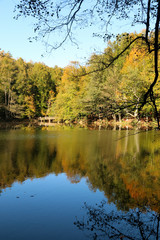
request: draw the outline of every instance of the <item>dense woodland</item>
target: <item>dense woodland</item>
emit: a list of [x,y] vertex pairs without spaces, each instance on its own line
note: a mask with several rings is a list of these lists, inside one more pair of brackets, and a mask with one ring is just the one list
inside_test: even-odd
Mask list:
[[[93,119],[97,118],[116,119],[119,121],[128,117],[133,118],[154,118],[154,112],[152,102],[148,101],[139,113],[140,106],[144,95],[152,82],[154,77],[154,52],[149,53],[146,46],[141,39],[133,44],[115,61],[108,67],[106,67],[118,54],[122,52],[125,47],[139,35],[137,33],[125,34],[118,35],[114,41],[109,41],[106,48],[102,54],[94,53],[90,58],[85,66],[81,66],[78,62],[72,62],[64,68],[56,66],[53,68],[49,67],[42,63],[25,62],[22,58],[14,59],[10,53],[0,52],[0,120],[10,120],[14,118],[22,119],[26,118],[31,119],[41,116],[53,116],[60,120],[67,121],[73,121],[83,119]],[[159,83],[154,90],[158,109],[160,108],[159,95]]]

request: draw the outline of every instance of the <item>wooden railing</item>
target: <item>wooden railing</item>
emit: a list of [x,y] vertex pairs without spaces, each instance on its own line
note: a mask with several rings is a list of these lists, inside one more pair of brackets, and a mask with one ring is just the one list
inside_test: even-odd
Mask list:
[[54,124],[55,123],[59,123],[58,119],[54,117],[40,117],[39,116],[38,121],[40,125],[45,125],[45,126]]

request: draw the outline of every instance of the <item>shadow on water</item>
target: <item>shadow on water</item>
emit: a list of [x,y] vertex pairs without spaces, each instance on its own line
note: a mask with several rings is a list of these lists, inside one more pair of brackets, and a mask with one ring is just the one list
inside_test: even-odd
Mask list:
[[83,208],[85,212],[85,218],[80,220],[76,218],[75,224],[79,230],[88,232],[88,238],[95,240],[112,239],[117,240],[115,239],[147,240],[152,240],[150,239],[156,240],[160,239],[160,231],[159,227],[160,221],[160,214],[152,211],[148,207],[131,209],[127,212],[117,211],[113,211],[108,213],[105,207],[106,203],[105,201],[95,207],[91,206],[86,203],[84,204]]

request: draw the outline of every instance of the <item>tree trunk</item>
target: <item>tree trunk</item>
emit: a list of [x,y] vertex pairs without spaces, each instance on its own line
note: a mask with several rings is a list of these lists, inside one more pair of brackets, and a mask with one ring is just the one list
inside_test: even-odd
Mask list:
[[118,113],[119,122],[121,123],[121,113]]
[[112,115],[114,122],[116,122],[116,115],[114,114]]

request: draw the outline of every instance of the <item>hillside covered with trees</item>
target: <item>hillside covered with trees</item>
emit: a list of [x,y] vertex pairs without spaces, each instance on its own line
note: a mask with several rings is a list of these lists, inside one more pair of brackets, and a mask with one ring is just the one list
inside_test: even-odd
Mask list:
[[[148,101],[141,110],[140,106],[143,101],[143,97],[150,85],[154,77],[154,53],[149,53],[146,46],[141,39],[133,44],[118,58],[108,67],[106,67],[118,54],[122,52],[129,43],[139,36],[137,33],[125,34],[118,35],[114,41],[109,41],[106,49],[100,54],[93,54],[90,58],[85,66],[81,66],[78,62],[72,62],[63,69],[57,66],[53,68],[49,67],[42,63],[25,62],[22,58],[15,60],[10,53],[0,52],[0,120],[10,120],[14,118],[25,119],[23,118],[31,119],[46,115],[53,116],[60,120],[66,121],[73,121],[83,119],[93,119],[98,118],[115,119],[119,120],[130,117],[135,118],[141,117],[144,118],[154,118],[154,102]],[[157,108],[159,112],[160,105],[159,98],[159,83],[154,90]]]

